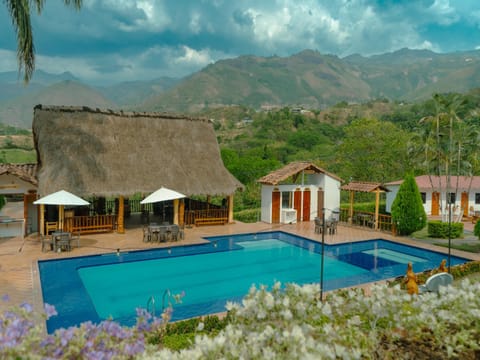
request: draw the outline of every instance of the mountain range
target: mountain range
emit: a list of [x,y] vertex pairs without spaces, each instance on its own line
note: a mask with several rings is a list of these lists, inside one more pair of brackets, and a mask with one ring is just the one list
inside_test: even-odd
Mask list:
[[395,52],[367,57],[359,55],[352,55],[342,58],[309,50],[287,57],[270,57],[242,56],[232,59],[218,61],[182,79],[166,78],[124,83],[101,87],[85,84],[68,72],[58,75],[37,71],[28,87],[22,84],[16,73],[0,73],[0,123],[27,128],[31,127],[33,106],[39,103],[49,105],[83,105],[93,107],[145,111],[156,111],[194,113],[214,108],[236,105],[241,105],[256,109],[289,106],[302,107],[310,109],[322,109],[340,102],[357,103],[382,98],[390,100],[414,102],[427,99],[435,93],[456,92],[462,93],[480,86],[480,51],[460,52],[441,54],[426,50],[403,49]]

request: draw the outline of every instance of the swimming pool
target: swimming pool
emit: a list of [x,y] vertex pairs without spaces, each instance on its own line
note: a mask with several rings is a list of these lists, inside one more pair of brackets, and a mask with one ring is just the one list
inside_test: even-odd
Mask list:
[[[185,293],[181,304],[174,304],[173,320],[177,320],[224,311],[227,300],[240,301],[252,284],[270,286],[276,281],[302,283],[320,283],[321,244],[308,239],[283,232],[268,232],[264,233],[209,237],[206,244],[147,250],[63,259],[38,261],[44,303],[55,305],[58,315],[47,320],[47,330],[52,333],[56,328],[72,326],[88,320],[97,322],[110,317],[124,325],[133,325],[135,321],[135,309],[139,307],[146,308],[150,298],[154,297],[157,316],[161,313],[162,306],[172,301],[168,294]],[[415,272],[436,268],[446,255],[384,240],[378,239],[337,245],[325,245],[324,270],[324,290],[331,290],[394,277],[405,274],[407,262],[412,262]],[[451,256],[451,265],[463,263],[469,260]]]

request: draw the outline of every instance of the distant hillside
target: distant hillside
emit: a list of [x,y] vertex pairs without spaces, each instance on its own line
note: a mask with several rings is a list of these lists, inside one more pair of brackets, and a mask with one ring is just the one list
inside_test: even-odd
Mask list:
[[197,111],[204,108],[228,105],[244,105],[256,108],[264,106],[302,106],[310,108],[318,108],[341,101],[361,101],[369,99],[371,90],[367,83],[362,80],[353,68],[336,56],[321,55],[317,52],[306,50],[296,55],[284,58],[278,57],[262,58],[264,57],[245,56],[234,59],[220,61],[185,79],[173,89],[148,100],[143,104],[144,109],[159,111]]
[[242,105],[256,108],[276,106],[301,106],[308,108],[320,109],[344,101],[351,103],[368,101],[377,98],[414,101],[428,99],[434,92],[465,92],[473,88],[480,87],[480,51],[439,54],[430,51],[402,49],[396,52],[368,57],[354,55],[341,59],[335,56],[321,54],[315,51],[307,50],[289,57],[264,57],[245,56],[233,59],[219,61],[185,79],[171,90],[148,99],[143,105],[145,110],[191,112],[219,106]]
[[320,111],[337,104],[341,105],[333,117],[341,121],[356,115],[346,113],[343,104],[360,104],[379,99],[394,101],[416,102],[428,99],[435,93],[459,92],[466,93],[472,89],[480,87],[480,51],[459,52],[446,54],[439,54],[426,50],[415,50],[403,49],[395,52],[367,57],[353,55],[343,58],[331,55],[323,55],[316,51],[306,50],[289,57],[267,57],[243,56],[233,59],[221,60],[183,79],[162,78],[149,81],[136,81],[101,87],[86,86],[77,81],[68,73],[53,75],[37,71],[29,86],[23,86],[16,73],[0,73],[0,123],[31,128],[31,109],[38,103],[58,105],[82,105],[142,111],[159,111],[204,114],[209,114],[220,108],[272,109],[290,106]]
[[115,103],[119,106],[128,109],[137,107],[151,97],[164,92],[170,89],[178,83],[180,79],[165,77],[149,81],[138,81],[126,82],[104,87],[98,87],[97,90],[101,92],[104,97]]
[[116,108],[115,104],[104,98],[102,94],[93,89],[79,83],[73,81],[67,80],[41,89],[40,91],[0,103],[0,123],[12,125],[23,128],[31,128],[33,117],[33,107],[38,104],[50,105],[81,106],[83,105],[92,107],[107,108]]

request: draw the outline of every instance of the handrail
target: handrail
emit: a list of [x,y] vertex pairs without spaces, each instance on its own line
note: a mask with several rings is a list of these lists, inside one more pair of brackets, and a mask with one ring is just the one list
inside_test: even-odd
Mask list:
[[165,309],[165,298],[167,294],[168,296],[168,300],[169,300],[168,304],[170,308],[171,307],[170,296],[171,298],[171,293],[169,289],[166,289],[163,294],[162,301],[162,311],[166,310]]
[[[146,309],[149,313],[150,312],[153,317],[155,316],[155,299],[153,295],[151,295],[147,302]],[[152,307],[152,311],[149,310],[149,305],[153,306]]]

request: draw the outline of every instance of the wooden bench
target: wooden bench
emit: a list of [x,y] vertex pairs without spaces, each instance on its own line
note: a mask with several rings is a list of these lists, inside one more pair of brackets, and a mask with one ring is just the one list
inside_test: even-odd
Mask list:
[[229,219],[221,217],[223,218],[203,218],[195,219],[195,224],[196,226],[209,225],[224,225],[229,221],[227,220]]
[[79,234],[94,233],[111,232],[115,229],[113,229],[113,224],[109,224],[111,225],[104,225],[100,226],[96,225],[86,226],[73,227],[71,228],[71,232],[77,233]]

